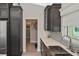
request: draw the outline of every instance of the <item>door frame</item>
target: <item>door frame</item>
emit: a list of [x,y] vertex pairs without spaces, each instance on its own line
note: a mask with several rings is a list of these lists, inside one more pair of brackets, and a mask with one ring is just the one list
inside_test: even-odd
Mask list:
[[[26,21],[30,20],[32,21],[36,20],[34,21],[37,21],[37,51],[38,49],[38,19],[25,19],[25,29],[26,27]],[[26,47],[26,37],[25,40],[22,42],[25,43],[24,45],[25,49],[28,49]],[[25,30],[25,37],[26,35],[26,28]],[[24,51],[26,52],[28,51]]]

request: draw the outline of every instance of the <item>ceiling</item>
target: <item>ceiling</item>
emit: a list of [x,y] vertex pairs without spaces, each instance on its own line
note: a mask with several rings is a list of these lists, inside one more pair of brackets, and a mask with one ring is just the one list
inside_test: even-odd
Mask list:
[[42,6],[46,7],[48,5],[54,4],[52,3],[33,3],[33,4]]
[[[54,3],[33,3],[31,4],[38,5],[45,7],[48,5],[52,5]],[[14,6],[19,4],[17,3],[13,3]]]

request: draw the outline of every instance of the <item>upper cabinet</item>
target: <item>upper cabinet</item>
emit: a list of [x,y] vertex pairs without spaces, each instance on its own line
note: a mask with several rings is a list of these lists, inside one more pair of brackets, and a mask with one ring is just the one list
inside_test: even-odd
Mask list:
[[51,6],[47,6],[44,11],[44,26],[45,30],[51,30],[51,26],[50,21],[51,23],[50,14],[50,10]]
[[48,31],[57,32],[61,32],[61,18],[59,9],[61,8],[61,4],[54,4],[50,6],[47,6],[44,11],[45,14],[43,15],[45,16],[44,19],[44,29]]
[[8,18],[8,8],[0,8],[0,18]]
[[8,18],[9,10],[9,6],[13,4],[9,3],[0,3],[0,19],[7,18]]

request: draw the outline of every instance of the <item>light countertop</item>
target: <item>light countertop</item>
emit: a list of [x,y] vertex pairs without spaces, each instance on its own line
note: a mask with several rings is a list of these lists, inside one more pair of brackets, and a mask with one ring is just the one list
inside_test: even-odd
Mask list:
[[78,55],[72,52],[68,49],[67,48],[66,46],[65,46],[61,43],[51,38],[42,37],[41,39],[45,45],[49,48],[48,46],[59,46],[69,53],[74,56],[76,56]]

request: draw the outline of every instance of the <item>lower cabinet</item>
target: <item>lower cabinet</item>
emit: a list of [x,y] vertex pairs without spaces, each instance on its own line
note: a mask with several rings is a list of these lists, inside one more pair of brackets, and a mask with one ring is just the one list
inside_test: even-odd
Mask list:
[[49,50],[43,42],[44,41],[40,40],[41,46],[40,51],[41,49],[41,55],[44,56],[52,56],[50,52],[49,51]]
[[41,51],[41,55],[44,56],[72,56],[72,55],[60,47],[58,46],[48,46],[48,48],[40,38],[41,49],[40,47]]

